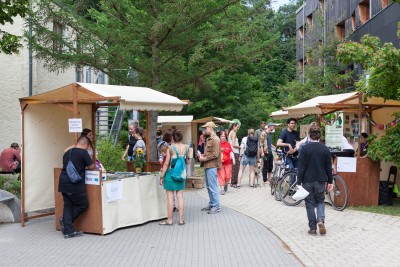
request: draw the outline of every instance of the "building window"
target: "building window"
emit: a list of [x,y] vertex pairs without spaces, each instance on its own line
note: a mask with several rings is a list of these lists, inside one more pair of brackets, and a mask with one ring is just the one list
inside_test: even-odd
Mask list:
[[336,36],[343,39],[345,38],[345,23],[344,21],[336,25]]
[[388,6],[389,4],[389,0],[381,0],[382,8],[382,9]]
[[63,37],[63,24],[59,21],[54,20],[53,23],[53,35],[54,33],[53,42],[53,50],[56,51],[61,52],[63,49],[63,45],[62,41]]
[[299,28],[299,33],[300,39],[303,39],[304,37],[304,27],[303,26]]
[[307,15],[307,20],[308,28],[311,29],[312,29],[313,23],[313,17],[311,13],[308,17]]
[[319,6],[321,11],[324,11],[324,0],[319,0]]
[[351,17],[352,29],[354,32],[356,29],[356,18],[355,13],[354,11]]
[[361,2],[358,7],[359,7],[359,11],[360,19],[361,24],[363,24],[367,22],[370,18],[370,9],[369,0],[365,0]]

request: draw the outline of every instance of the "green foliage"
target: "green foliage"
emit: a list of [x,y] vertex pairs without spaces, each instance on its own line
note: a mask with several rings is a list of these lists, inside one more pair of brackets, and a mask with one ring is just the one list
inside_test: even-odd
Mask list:
[[109,171],[125,171],[126,169],[125,162],[121,159],[125,149],[124,149],[118,144],[117,143],[117,147],[114,147],[113,141],[107,138],[108,137],[102,137],[104,138],[99,138],[97,145],[98,157],[100,161],[103,165],[106,170]]
[[[0,1],[0,25],[3,25],[7,23],[13,24],[14,20],[14,17],[19,16],[24,17],[28,13],[29,7],[29,0],[9,0],[7,1]],[[0,29],[0,53],[2,52],[6,54],[18,53],[19,49],[22,45],[20,43],[21,37],[9,33]]]
[[350,42],[340,45],[338,49],[337,58],[342,62],[346,64],[353,63],[360,63],[363,67],[368,78],[363,76],[357,84],[357,89],[365,93],[370,96],[382,97],[385,99],[400,99],[400,77],[398,74],[400,71],[400,49],[396,48],[392,43],[381,43],[379,38],[374,36],[366,35],[362,37],[362,38],[360,43],[354,42]]
[[13,194],[19,198],[21,198],[21,182],[20,177],[19,175],[17,180],[15,177],[16,176],[0,175],[0,188]]
[[[368,155],[371,159],[376,160],[383,160],[387,162],[392,162],[400,168],[400,124],[397,124],[396,126],[389,128],[383,136],[377,141],[376,136],[373,135],[368,138]],[[396,118],[400,117],[400,113],[396,113]]]
[[[322,12],[317,10],[314,17],[313,27],[307,29],[307,33],[304,42],[305,48],[305,53],[308,61],[300,75],[301,80],[296,79],[280,86],[279,89],[282,98],[281,107],[291,106],[317,96],[335,94],[353,91],[352,82],[352,72],[348,70],[343,72],[344,66],[337,64],[336,56],[337,50],[337,45],[343,41],[334,35],[334,33],[327,33],[325,45],[321,45],[324,40],[322,26],[323,25]],[[304,84],[303,81],[303,74],[304,76]]]

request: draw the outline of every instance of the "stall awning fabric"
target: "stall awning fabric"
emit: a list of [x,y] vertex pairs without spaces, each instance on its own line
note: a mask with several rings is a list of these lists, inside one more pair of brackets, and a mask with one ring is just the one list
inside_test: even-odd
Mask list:
[[193,116],[191,115],[186,115],[182,116],[158,116],[158,123],[175,124],[191,123],[193,119]]
[[96,103],[100,104],[109,101],[119,103],[121,109],[128,110],[153,111],[181,111],[183,106],[187,104],[176,97],[149,88],[141,87],[97,84],[85,83],[73,83],[45,93],[19,99],[20,101],[29,104],[58,103],[73,103],[73,90],[74,86],[78,85],[78,95],[77,99],[78,103]]
[[289,118],[288,111],[280,110],[273,112],[270,114],[270,118],[271,117],[275,119],[279,119],[277,120],[282,119]]
[[222,118],[210,116],[211,117],[200,118],[202,119],[198,119],[191,121],[194,123],[205,123],[211,121],[212,121],[217,124],[220,124],[233,123],[233,121]]

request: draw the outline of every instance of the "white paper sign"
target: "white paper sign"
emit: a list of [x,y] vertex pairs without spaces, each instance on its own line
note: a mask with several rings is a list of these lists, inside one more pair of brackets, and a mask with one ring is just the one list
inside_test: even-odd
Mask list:
[[111,181],[106,183],[106,202],[110,202],[122,199],[122,195],[123,185],[121,180],[117,180],[119,181]]
[[356,166],[357,158],[351,157],[338,157],[337,160],[337,172],[350,172],[355,173],[356,171]]
[[79,132],[79,133],[82,132],[82,118],[75,118],[73,119],[68,119],[69,125],[69,131],[70,133]]
[[85,184],[101,185],[100,184],[100,172],[98,171],[90,170],[86,170],[85,173]]

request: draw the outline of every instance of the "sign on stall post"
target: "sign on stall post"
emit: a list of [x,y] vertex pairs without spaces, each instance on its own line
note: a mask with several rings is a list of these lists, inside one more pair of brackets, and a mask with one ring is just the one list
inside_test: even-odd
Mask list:
[[100,172],[97,170],[86,170],[85,173],[85,184],[100,185],[100,180],[101,180],[100,176]]
[[343,113],[341,112],[336,112],[334,113],[328,114],[325,118],[325,124],[326,122],[325,131],[325,142],[326,146],[332,150],[336,150],[338,151],[342,150],[343,128]]
[[82,118],[75,118],[71,119],[68,119],[69,127],[69,132],[72,133],[81,133],[82,131]]

